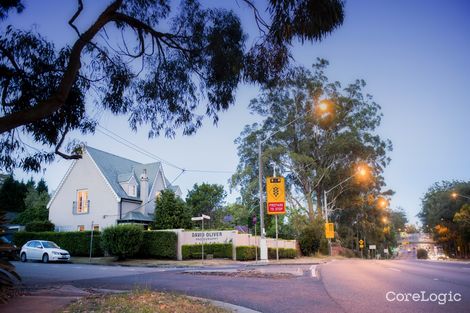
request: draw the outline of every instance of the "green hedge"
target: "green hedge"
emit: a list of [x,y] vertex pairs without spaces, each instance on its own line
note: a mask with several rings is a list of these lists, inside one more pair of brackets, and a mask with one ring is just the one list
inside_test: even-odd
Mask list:
[[[236,259],[242,261],[255,260],[256,256],[256,246],[237,246],[236,249]],[[289,258],[294,259],[297,255],[297,249],[279,248],[279,259],[285,258]],[[268,248],[268,259],[276,259],[276,248]],[[259,247],[258,250],[258,259],[260,255]]]
[[[20,247],[30,240],[42,240],[53,241],[62,248],[68,251],[73,256],[89,256],[89,252],[91,232],[89,231],[84,231],[80,232],[18,232],[14,233],[13,242],[19,247]],[[94,231],[93,236],[93,251],[92,256],[103,256],[103,251],[100,244],[101,238],[100,240],[101,235],[99,231]]]
[[138,253],[138,257],[148,258],[177,259],[177,234],[173,232],[157,231],[144,231],[143,235],[143,241],[140,249]]
[[[286,258],[291,259],[296,258],[297,254],[297,250],[296,249],[286,248],[279,248],[279,258]],[[276,248],[268,248],[268,258],[271,259],[276,259]]]
[[[255,260],[256,258],[256,247],[254,246],[237,246],[236,249],[236,259],[242,261]],[[259,248],[258,250],[258,259],[259,257]]]
[[[204,244],[204,252],[205,258],[207,254],[212,254],[214,258],[232,258],[233,256],[232,248],[232,244],[224,244],[215,243],[211,244]],[[184,260],[189,259],[197,259],[201,258],[201,244],[197,244],[193,245],[182,245],[182,256]]]
[[130,258],[136,255],[139,251],[143,241],[143,228],[141,225],[131,224],[122,224],[108,227],[103,230],[101,238],[101,245],[103,250],[107,252],[112,256],[116,256],[120,259]]
[[25,230],[28,232],[43,232],[54,231],[55,225],[51,222],[47,220],[43,221],[34,221],[30,222],[25,225]]

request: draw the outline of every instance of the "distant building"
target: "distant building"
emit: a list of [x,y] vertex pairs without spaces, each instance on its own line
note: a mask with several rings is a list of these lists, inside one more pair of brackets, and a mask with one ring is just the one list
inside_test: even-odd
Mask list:
[[155,199],[162,190],[171,189],[180,197],[182,192],[178,186],[172,186],[165,177],[161,163],[143,164],[87,146],[83,150],[82,158],[74,161],[68,170],[48,204],[49,218],[56,226],[56,230],[61,231],[90,230],[93,222],[94,230],[100,230],[106,227],[120,223],[139,223],[147,225],[152,221],[155,207]]

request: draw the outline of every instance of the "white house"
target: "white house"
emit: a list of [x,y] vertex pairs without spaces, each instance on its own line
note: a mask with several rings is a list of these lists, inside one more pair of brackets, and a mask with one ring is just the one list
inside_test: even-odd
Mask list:
[[92,223],[95,230],[99,230],[111,225],[129,222],[147,224],[153,220],[156,196],[164,189],[171,189],[180,197],[181,191],[178,186],[171,186],[164,174],[162,166],[159,162],[147,164],[143,164],[102,151],[85,145],[82,158],[74,161],[71,165],[48,204],[49,212],[49,218],[55,225],[58,231],[90,230]]

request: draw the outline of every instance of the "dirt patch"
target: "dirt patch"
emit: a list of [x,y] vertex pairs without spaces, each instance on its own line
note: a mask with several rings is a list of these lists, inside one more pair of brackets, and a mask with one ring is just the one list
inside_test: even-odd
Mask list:
[[287,273],[270,273],[262,272],[254,270],[241,270],[236,272],[218,271],[196,271],[186,272],[183,274],[200,275],[220,276],[229,277],[236,277],[257,278],[280,279],[284,279],[293,278],[297,276]]
[[196,313],[228,313],[229,311],[211,304],[211,302],[194,299],[179,295],[159,292],[143,291],[137,291],[126,294],[100,295],[93,295],[82,298],[73,303],[64,309],[61,313],[80,313],[91,312],[102,313],[109,312],[118,313],[129,312],[136,313],[153,312],[170,313],[168,312],[177,313],[189,312]]

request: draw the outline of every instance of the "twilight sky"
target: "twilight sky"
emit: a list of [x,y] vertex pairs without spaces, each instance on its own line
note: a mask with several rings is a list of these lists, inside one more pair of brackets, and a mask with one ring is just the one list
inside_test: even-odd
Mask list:
[[[432,183],[442,180],[470,180],[470,145],[468,140],[470,111],[470,104],[466,92],[470,91],[470,2],[463,0],[391,0],[385,1],[363,0],[348,0],[345,7],[346,18],[343,25],[320,43],[295,44],[293,54],[298,64],[309,66],[319,57],[329,60],[330,66],[327,72],[330,80],[339,80],[344,86],[360,77],[368,83],[366,89],[382,107],[384,117],[378,133],[391,140],[395,150],[390,154],[392,161],[384,173],[388,187],[396,191],[391,203],[392,208],[402,206],[412,222],[418,221],[415,215],[420,211],[420,199]],[[240,85],[235,106],[220,115],[219,126],[214,126],[208,120],[197,134],[190,137],[177,136],[174,140],[162,138],[148,140],[145,128],[136,134],[130,131],[125,117],[118,118],[105,114],[98,114],[100,125],[152,153],[182,168],[199,170],[234,171],[238,161],[234,141],[246,124],[256,121],[258,117],[250,115],[247,108],[249,100],[257,96],[257,87]],[[76,1],[50,0],[36,1],[28,0],[24,14],[15,15],[0,25],[1,30],[8,23],[37,29],[60,46],[75,39],[75,34],[67,24],[76,7]],[[94,135],[80,138],[90,146],[141,162],[152,162],[156,160],[137,152],[98,132]],[[196,183],[204,182],[226,184],[230,173],[216,173],[186,172],[175,181],[185,193]],[[48,166],[45,172],[33,176],[37,179],[44,177],[52,191],[58,185],[71,162],[57,158],[56,162]],[[224,4],[230,6],[240,14],[246,30],[249,34],[248,45],[257,33],[247,8],[228,1]],[[102,8],[108,1],[85,1],[84,14],[77,23],[83,29],[94,16],[96,9]],[[170,181],[176,178],[181,171],[168,165],[163,166]],[[16,178],[26,179],[32,175],[16,171]],[[234,201],[239,194],[235,191],[228,196],[228,201]]]

